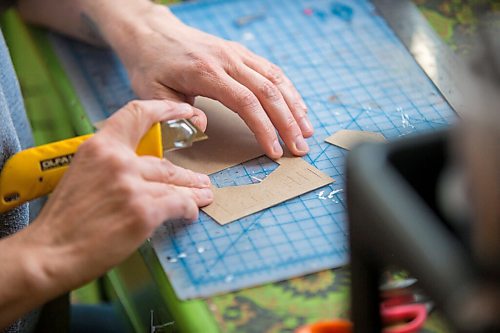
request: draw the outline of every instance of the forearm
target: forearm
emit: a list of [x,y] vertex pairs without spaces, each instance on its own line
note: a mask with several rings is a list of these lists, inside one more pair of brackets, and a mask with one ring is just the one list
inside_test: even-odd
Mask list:
[[43,262],[47,259],[42,250],[30,239],[28,230],[24,230],[14,235],[1,240],[0,241],[0,331],[22,315],[39,306],[51,298],[56,296],[57,292],[55,288],[50,286],[50,277],[44,269]]
[[141,28],[134,24],[134,18],[146,11],[150,10],[155,5],[148,0],[133,0],[123,1],[101,0],[67,0],[63,1],[59,0],[18,0],[18,6],[21,16],[28,22],[46,27],[59,32],[96,45],[112,45],[120,42],[133,34],[132,29]]

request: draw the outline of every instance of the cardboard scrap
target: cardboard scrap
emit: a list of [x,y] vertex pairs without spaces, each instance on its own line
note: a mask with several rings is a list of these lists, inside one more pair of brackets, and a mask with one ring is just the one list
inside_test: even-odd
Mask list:
[[214,195],[214,200],[212,204],[201,209],[223,226],[226,224],[278,204],[287,200],[331,183],[334,181],[333,179],[306,162],[301,157],[283,157],[277,161],[280,165],[260,183],[240,186],[232,186],[221,188],[213,187]]
[[240,117],[220,103],[210,99],[198,97],[195,102],[195,106],[206,113],[208,120],[206,132],[209,138],[204,141],[195,143],[192,147],[174,151],[166,153],[166,158],[175,164],[200,173],[211,174],[261,156],[265,153],[257,142],[254,135]]
[[337,146],[347,150],[351,150],[355,146],[361,143],[368,142],[386,142],[385,138],[382,134],[374,132],[353,130],[340,130],[325,139],[326,142]]

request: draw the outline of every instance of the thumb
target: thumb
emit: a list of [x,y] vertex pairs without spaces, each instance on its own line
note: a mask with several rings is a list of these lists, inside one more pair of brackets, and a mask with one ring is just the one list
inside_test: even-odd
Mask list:
[[[195,100],[194,96],[185,95],[171,89],[167,89],[165,86],[165,89],[161,89],[155,92],[154,96],[156,98],[182,103],[187,103],[193,105]],[[207,118],[204,112],[198,108],[194,108],[194,115],[190,119],[193,124],[203,131],[205,131],[207,126]]]
[[105,123],[100,132],[105,135],[109,135],[130,147],[135,149],[140,141],[146,133],[155,123],[168,120],[194,117],[194,108],[188,104],[165,100],[148,100],[146,101],[132,101],[112,115]]

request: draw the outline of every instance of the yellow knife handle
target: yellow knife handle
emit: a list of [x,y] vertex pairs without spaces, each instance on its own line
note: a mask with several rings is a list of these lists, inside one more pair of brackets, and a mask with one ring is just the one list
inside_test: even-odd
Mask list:
[[[24,150],[12,156],[5,164],[0,175],[0,213],[5,212],[21,204],[49,193],[53,190],[63,176],[79,146],[85,141],[93,135],[89,134],[36,147]],[[138,155],[150,155],[159,157],[163,157],[163,151],[161,133],[161,127],[159,123],[153,126],[145,135],[138,146],[136,151]]]

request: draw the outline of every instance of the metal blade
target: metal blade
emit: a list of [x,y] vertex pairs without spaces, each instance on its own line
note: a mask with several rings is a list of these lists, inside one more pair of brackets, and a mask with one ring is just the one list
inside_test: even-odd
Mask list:
[[172,120],[161,123],[162,142],[164,151],[165,152],[173,150],[191,147],[194,142],[200,141],[208,139],[208,136],[202,131],[198,128],[190,121],[186,119],[180,119],[176,120]]

